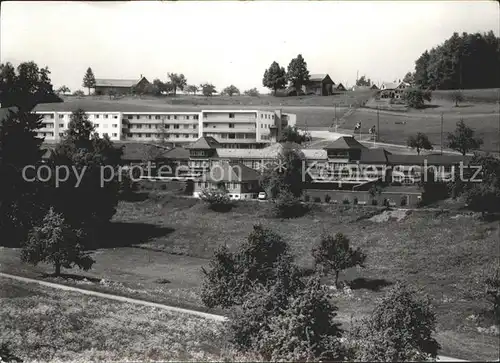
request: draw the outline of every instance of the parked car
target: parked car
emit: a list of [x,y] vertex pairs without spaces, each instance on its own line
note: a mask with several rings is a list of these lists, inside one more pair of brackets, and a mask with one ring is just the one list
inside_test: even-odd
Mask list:
[[261,200],[266,200],[267,198],[267,194],[264,192],[260,192],[258,195],[258,199]]

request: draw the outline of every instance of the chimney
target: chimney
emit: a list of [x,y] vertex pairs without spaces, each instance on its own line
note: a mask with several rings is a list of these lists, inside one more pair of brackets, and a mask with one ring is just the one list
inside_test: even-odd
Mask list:
[[141,75],[140,73],[140,79],[144,78],[143,77],[142,73]]

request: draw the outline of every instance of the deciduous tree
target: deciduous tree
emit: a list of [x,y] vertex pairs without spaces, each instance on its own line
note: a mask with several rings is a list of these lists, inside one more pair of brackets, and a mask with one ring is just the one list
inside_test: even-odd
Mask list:
[[96,82],[94,74],[91,68],[89,67],[86,72],[83,79],[83,87],[87,88],[88,89],[88,93],[90,96],[90,88],[94,88],[96,84]]
[[462,92],[460,90],[456,90],[452,92],[450,96],[451,96],[451,100],[455,103],[455,107],[458,107],[460,103],[464,101],[464,97]]
[[196,94],[199,90],[198,86],[194,85],[189,85],[186,87],[186,91],[189,93],[193,93],[192,94],[196,95]]
[[419,132],[416,136],[412,136],[408,137],[407,141],[407,145],[412,148],[416,149],[418,155],[419,155],[421,150],[431,150],[434,148],[433,147],[427,136],[427,135],[424,134]]
[[333,272],[335,275],[335,286],[338,286],[338,281],[339,273],[349,268],[357,266],[364,267],[366,256],[359,248],[355,249],[351,248],[349,239],[343,233],[337,233],[335,236],[327,235],[322,236],[320,243],[312,249],[312,253],[316,266],[321,268],[323,273],[327,274]]
[[82,231],[73,229],[65,223],[63,216],[55,212],[51,207],[40,225],[34,227],[22,249],[21,256],[22,261],[36,265],[41,262],[45,262],[54,265],[55,269],[55,276],[59,276],[61,271],[61,267],[67,268],[71,268],[75,265],[86,271],[90,269],[93,263],[95,262],[85,250],[82,241]]
[[214,93],[216,93],[216,89],[215,86],[209,83],[204,83],[206,84],[201,84],[200,87],[202,91],[202,94],[207,97],[213,96]]
[[365,75],[363,75],[357,80],[356,81],[356,86],[368,86],[368,88],[372,84],[370,79],[369,78],[367,79]]
[[236,94],[237,95],[241,94],[240,93],[239,89],[235,86],[233,85],[229,85],[231,86],[226,87],[222,92],[227,95],[231,97],[232,96]]
[[246,91],[245,89],[244,94],[248,96],[256,97],[260,96],[260,94],[258,90],[256,89],[258,88],[252,88],[247,90]]
[[409,107],[417,109],[423,108],[426,101],[431,101],[431,95],[430,91],[424,91],[420,89],[409,88],[405,90],[402,96],[403,99]]
[[43,68],[39,68],[37,64],[33,62],[24,62],[19,64],[17,68],[17,74],[12,64],[8,62],[4,64],[0,64],[0,102],[3,107],[17,106],[21,111],[27,112],[31,111],[37,104],[42,103],[62,102],[62,100],[54,93],[50,78],[50,72],[48,67]]
[[454,133],[449,133],[447,137],[448,147],[461,153],[465,156],[470,151],[479,149],[483,142],[482,138],[475,138],[473,130],[465,124],[462,118],[457,124]]
[[168,73],[168,78],[170,79],[170,83],[172,86],[174,96],[176,95],[177,89],[184,90],[185,86],[187,85],[187,81],[184,75],[182,74],[172,73]]
[[268,88],[273,91],[275,96],[278,89],[283,89],[286,85],[286,72],[284,68],[280,66],[277,62],[273,62],[269,68],[265,71],[262,82],[264,87]]
[[72,91],[66,86],[64,85],[60,87],[56,92],[59,94],[64,94],[69,93]]

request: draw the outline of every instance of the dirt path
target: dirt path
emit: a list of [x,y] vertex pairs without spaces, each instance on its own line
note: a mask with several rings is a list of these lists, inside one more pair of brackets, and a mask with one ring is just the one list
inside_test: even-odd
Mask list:
[[[0,277],[7,278],[26,283],[33,283],[52,288],[84,294],[117,301],[163,309],[164,310],[186,314],[195,315],[210,320],[222,322],[228,320],[224,316],[200,312],[195,310],[185,309],[175,307],[132,298],[125,297],[117,295],[97,292],[78,288],[39,280],[4,273],[0,272]],[[447,362],[467,362],[469,361],[443,356],[438,356],[436,361]]]
[[220,315],[211,314],[198,311],[185,309],[147,301],[125,297],[117,295],[98,292],[74,287],[28,278],[4,273],[0,272],[0,277],[10,278],[17,281],[28,283],[33,283],[52,288],[84,294],[118,301],[140,305],[147,306],[180,313],[194,315],[207,319],[217,321],[224,321],[228,318]]

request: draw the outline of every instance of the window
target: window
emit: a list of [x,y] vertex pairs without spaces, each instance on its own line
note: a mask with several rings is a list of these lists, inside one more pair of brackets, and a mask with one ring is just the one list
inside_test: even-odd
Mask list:
[[176,134],[175,137],[178,138],[179,138],[179,134]]
[[95,117],[96,118],[98,119],[100,116],[101,115],[96,114]]
[[184,134],[183,137],[188,138],[189,138],[189,134]]
[[64,115],[60,114],[59,115],[59,119],[63,119],[64,117]]
[[59,126],[61,128],[65,127],[64,126],[64,123],[60,123]]
[[107,113],[105,116],[104,114],[104,118],[107,119],[108,117]]
[[129,133],[128,132],[127,137],[132,137],[132,135],[133,134]]
[[142,125],[138,124],[140,125],[136,125],[137,130],[138,129],[142,129]]
[[155,118],[156,120],[160,120],[160,116],[158,115],[156,115]]
[[114,115],[113,118],[116,119],[119,117],[116,115]]
[[179,129],[179,125],[177,124],[172,125],[174,126],[174,129]]
[[117,133],[113,133],[112,135],[113,137],[117,137]]
[[199,119],[199,115],[194,115],[194,119],[197,120]]
[[177,120],[177,115],[175,115],[173,116],[174,120]]
[[167,119],[170,120],[170,115],[167,115]]
[[228,136],[229,139],[235,139],[235,134],[233,133],[229,133]]
[[263,115],[261,113],[260,116],[261,120],[263,117]]
[[62,132],[58,134],[60,135],[58,136],[63,137],[64,133],[63,134]]
[[170,125],[164,125],[165,129],[169,129],[170,127]]
[[139,119],[140,117],[140,115],[136,115],[136,119]]
[[229,123],[229,128],[234,128],[234,123]]
[[148,128],[151,129],[152,127],[151,123],[150,125],[149,123]]
[[117,128],[118,125],[117,124],[113,124],[112,126],[113,128]]
[[148,119],[152,119],[152,116],[150,115],[148,115]]
[[100,127],[98,126],[100,125],[95,123],[94,125],[96,128]]
[[190,118],[189,114],[188,116],[187,114],[185,117],[186,120],[189,120]]
[[197,125],[196,124],[192,125],[194,130],[195,129],[197,128]]
[[132,115],[128,115],[127,118],[127,119],[131,120],[129,119],[133,119],[133,116]]
[[103,135],[104,137],[108,137],[108,133],[104,133]]
[[229,113],[229,118],[235,118],[235,114],[233,113]]

